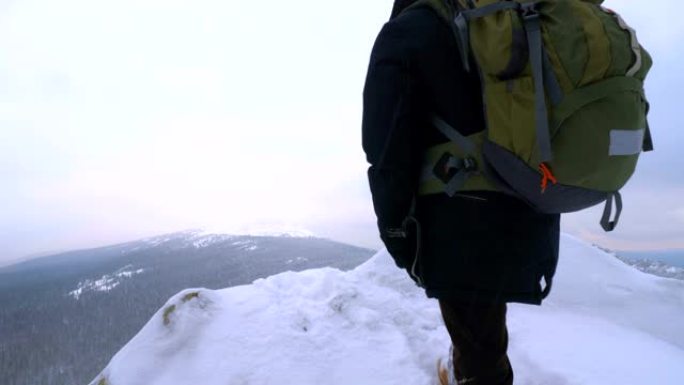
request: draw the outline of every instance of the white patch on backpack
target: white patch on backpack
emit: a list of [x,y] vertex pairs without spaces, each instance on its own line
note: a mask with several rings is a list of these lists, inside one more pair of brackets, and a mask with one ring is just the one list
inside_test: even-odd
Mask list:
[[636,130],[610,130],[610,139],[609,156],[622,156],[639,154],[642,150],[644,141],[645,129],[640,129]]

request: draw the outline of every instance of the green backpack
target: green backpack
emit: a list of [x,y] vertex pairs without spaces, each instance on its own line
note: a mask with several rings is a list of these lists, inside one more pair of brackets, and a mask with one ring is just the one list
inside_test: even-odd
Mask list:
[[[428,6],[449,23],[454,32],[465,69],[478,71],[481,79],[486,122],[485,131],[465,137],[437,116],[432,116],[432,124],[451,141],[427,150],[419,195],[443,193],[453,196],[465,191],[495,190],[515,195],[542,213],[564,213],[576,211],[606,202],[601,225],[608,232],[615,228],[623,207],[619,191],[633,174],[641,151],[653,150],[647,119],[648,105],[642,85],[652,63],[651,57],[638,42],[635,33],[619,15],[601,6],[602,0],[419,0],[409,8]],[[614,201],[617,211],[611,220]],[[478,68],[471,68],[470,57]]]

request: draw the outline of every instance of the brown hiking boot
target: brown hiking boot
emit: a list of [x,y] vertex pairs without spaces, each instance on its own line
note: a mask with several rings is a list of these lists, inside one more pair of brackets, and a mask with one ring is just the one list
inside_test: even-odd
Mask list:
[[[442,359],[439,359],[437,365],[438,377],[439,381],[439,385],[467,385],[475,382],[475,378],[466,378],[459,380],[456,379],[454,371],[453,363],[451,359],[446,360],[446,364],[444,364]],[[452,352],[453,355],[453,349]]]
[[452,368],[448,363],[448,359],[446,364],[443,363],[442,359],[439,359],[437,363],[437,372],[439,381],[439,385],[455,385],[456,383],[455,381],[451,381],[454,377]]

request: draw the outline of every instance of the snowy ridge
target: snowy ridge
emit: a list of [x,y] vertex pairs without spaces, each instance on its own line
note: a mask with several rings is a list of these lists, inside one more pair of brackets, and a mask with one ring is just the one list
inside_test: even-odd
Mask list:
[[186,232],[196,237],[213,236],[218,235],[233,234],[230,236],[276,237],[299,238],[310,238],[315,236],[314,233],[299,226],[284,224],[254,224],[231,229],[209,228],[203,228],[194,230],[190,230]]
[[[256,281],[250,285],[215,291],[204,289],[185,290],[169,300],[128,344],[121,349],[90,385],[162,385],[221,384],[244,385],[308,384],[431,385],[436,384],[435,367],[438,358],[445,356],[449,345],[436,302],[428,299],[392,262],[386,252],[380,252],[368,262],[349,273],[327,268],[296,273],[289,272]],[[517,385],[680,385],[684,379],[684,282],[651,276],[638,271],[607,254],[568,236],[562,238],[561,262],[551,298],[541,307],[514,305],[509,306],[510,356],[515,369]]]
[[[196,229],[161,235],[148,238],[135,242],[131,243],[130,247],[126,247],[121,250],[121,254],[125,254],[157,247],[171,242],[175,242],[175,247],[190,247],[199,249],[241,238],[252,237],[274,237],[297,238],[310,238],[315,237],[313,233],[307,230],[294,228],[262,227],[244,228],[234,233],[227,233],[202,229]],[[240,246],[239,242],[252,242],[253,247],[256,243],[253,241],[243,241],[239,240],[232,245]],[[253,251],[256,247],[251,248]]]
[[202,248],[210,246],[214,244],[224,242],[239,237],[238,235],[207,232],[203,230],[188,230],[177,233],[166,234],[141,240],[142,245],[137,248],[152,248],[170,242],[180,242],[180,247],[187,247]]

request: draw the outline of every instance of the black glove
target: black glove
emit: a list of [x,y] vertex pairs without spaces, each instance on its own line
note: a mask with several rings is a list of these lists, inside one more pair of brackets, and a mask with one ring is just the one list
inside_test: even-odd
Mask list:
[[417,221],[412,217],[407,217],[399,227],[385,227],[380,230],[381,238],[389,253],[393,258],[397,266],[406,270],[414,281],[418,284],[422,285],[418,260],[420,251],[420,227]]

